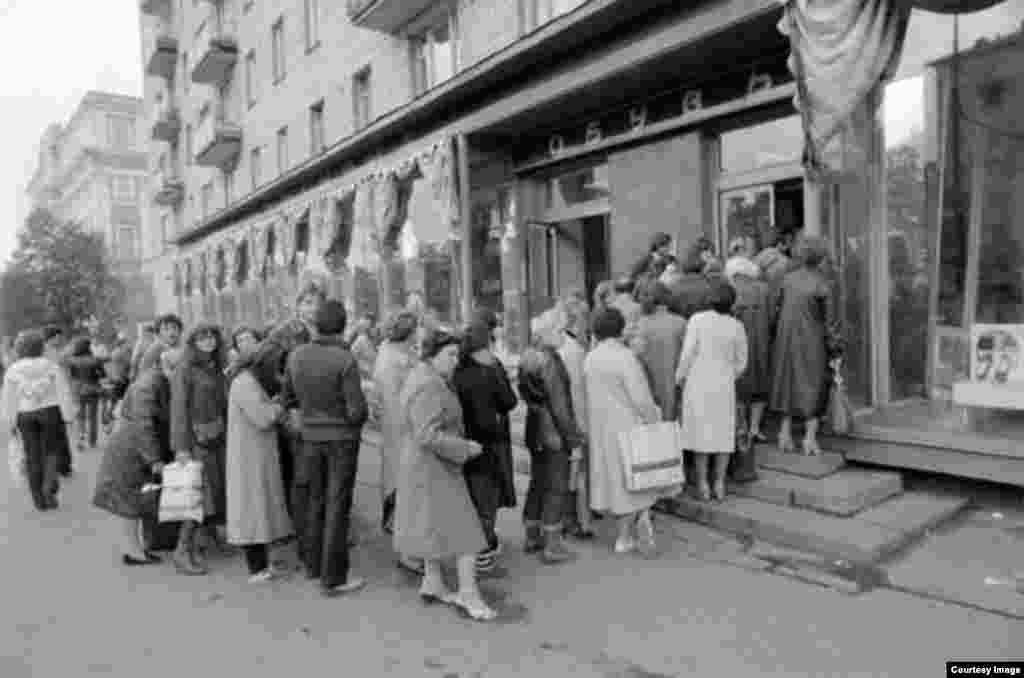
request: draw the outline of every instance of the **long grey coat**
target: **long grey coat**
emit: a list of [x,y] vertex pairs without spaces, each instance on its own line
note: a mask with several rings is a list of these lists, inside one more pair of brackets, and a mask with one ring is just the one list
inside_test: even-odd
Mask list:
[[400,398],[403,415],[403,450],[398,475],[394,543],[396,551],[407,556],[428,559],[441,559],[453,556],[474,554],[484,549],[487,544],[461,468],[474,454],[474,444],[465,438],[461,406],[455,393],[433,367],[426,363],[418,363],[407,379]]
[[660,308],[652,314],[640,317],[636,344],[639,349],[637,354],[645,370],[655,401],[661,409],[663,420],[668,421],[678,420],[680,413],[680,393],[675,378],[676,370],[686,334],[687,322],[683,317]]
[[257,381],[248,370],[243,370],[234,379],[230,388],[227,425],[226,474],[227,536],[232,544],[267,544],[289,536],[294,532],[288,513],[280,468],[276,420],[277,410]]
[[381,408],[380,421],[381,438],[379,447],[381,458],[381,476],[380,480],[382,499],[387,497],[395,490],[397,472],[402,450],[402,436],[403,412],[400,401],[401,391],[410,372],[415,363],[415,358],[400,346],[392,342],[385,342],[380,349],[375,366],[373,376],[374,386],[379,398]]

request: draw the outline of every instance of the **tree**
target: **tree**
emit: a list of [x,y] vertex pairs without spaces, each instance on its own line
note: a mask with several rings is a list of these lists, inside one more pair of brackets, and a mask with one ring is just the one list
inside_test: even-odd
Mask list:
[[95,318],[103,326],[110,326],[117,318],[124,300],[124,286],[111,270],[106,247],[102,235],[86,232],[79,224],[59,221],[46,209],[36,209],[28,217],[18,239],[18,248],[14,253],[0,284],[0,301],[5,332],[9,334],[47,322],[68,328],[80,327],[88,318]]

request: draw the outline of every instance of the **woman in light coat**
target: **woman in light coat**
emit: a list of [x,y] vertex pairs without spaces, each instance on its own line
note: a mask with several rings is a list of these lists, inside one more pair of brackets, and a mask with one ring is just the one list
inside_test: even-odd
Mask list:
[[400,404],[401,390],[410,372],[416,363],[415,347],[418,324],[417,316],[404,310],[396,316],[388,331],[388,338],[381,346],[373,373],[374,388],[378,396],[381,409],[380,422],[381,439],[379,446],[381,457],[381,474],[380,479],[382,506],[382,527],[385,532],[392,533],[395,502],[396,476],[402,450],[402,412]]
[[238,371],[231,384],[228,398],[227,439],[225,463],[226,498],[226,529],[228,542],[243,546],[252,584],[270,581],[275,576],[269,565],[268,545],[293,535],[293,529],[286,505],[284,488],[280,468],[278,441],[276,425],[283,419],[283,407],[266,394],[277,374],[273,365],[257,362],[251,357],[244,357],[238,365]]
[[[462,468],[465,463],[481,454],[482,446],[466,438],[461,407],[450,381],[459,360],[459,338],[440,330],[433,330],[423,339],[421,361],[408,376],[400,397],[404,446],[398,478],[394,542],[395,550],[404,556],[424,560],[424,575],[419,594],[425,603],[442,602],[454,605],[475,621],[491,621],[497,614],[482,600],[476,581],[476,554],[488,545],[476,510],[472,502]],[[442,578],[441,561],[456,558],[460,591],[455,595],[448,590]]]
[[639,492],[628,491],[625,477],[620,436],[637,426],[661,422],[661,411],[655,402],[639,359],[622,339],[626,323],[620,311],[610,307],[596,312],[592,328],[596,345],[587,357],[584,364],[589,429],[591,506],[595,510],[614,514],[618,519],[618,536],[615,546],[615,553],[628,553],[636,550],[639,535],[641,549],[652,554],[655,548],[650,509],[658,499],[674,494],[679,488],[668,488]]
[[723,280],[713,286],[709,299],[711,310],[696,313],[690,318],[676,374],[677,382],[684,384],[683,394],[682,430],[685,449],[695,452],[694,462],[698,495],[703,502],[711,498],[708,476],[708,455],[714,456],[713,486],[715,498],[722,500],[725,496],[725,476],[730,455],[735,449],[736,405],[736,380],[745,370],[747,362],[747,339],[743,325],[731,315],[736,296],[734,289]]

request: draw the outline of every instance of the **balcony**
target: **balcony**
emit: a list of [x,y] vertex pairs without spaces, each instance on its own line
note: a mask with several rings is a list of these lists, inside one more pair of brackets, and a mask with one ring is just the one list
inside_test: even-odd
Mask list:
[[174,76],[178,55],[178,40],[168,34],[158,35],[153,49],[149,56],[146,67],[146,74],[171,80]]
[[156,204],[162,206],[176,208],[182,203],[185,192],[185,186],[183,181],[173,172],[166,170],[161,170],[154,176],[157,189],[153,199]]
[[164,103],[158,106],[157,113],[151,129],[151,139],[158,141],[165,141],[171,143],[176,142],[179,136],[181,128],[181,119],[177,108],[168,103]]
[[418,17],[432,5],[436,4],[438,0],[347,0],[347,12],[352,23],[360,27],[391,34],[398,34],[399,30]]
[[195,161],[199,166],[214,167],[230,171],[236,163],[242,146],[242,128],[236,124],[219,119],[213,115],[207,115],[205,120],[201,123],[196,133],[195,144],[196,151]]
[[194,64],[191,74],[192,82],[220,86],[228,81],[238,60],[238,45],[236,39],[226,31],[218,27],[212,14],[197,37],[190,54],[190,62]]
[[154,15],[161,15],[169,3],[169,0],[139,0],[139,9],[143,14]]

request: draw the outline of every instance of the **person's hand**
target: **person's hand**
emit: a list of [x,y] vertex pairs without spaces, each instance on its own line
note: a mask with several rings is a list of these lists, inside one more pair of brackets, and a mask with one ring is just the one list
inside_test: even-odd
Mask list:
[[572,449],[570,457],[570,461],[575,462],[582,461],[583,457],[582,448],[580,447],[576,447]]
[[175,462],[179,464],[185,464],[191,461],[192,457],[191,452],[187,450],[180,450],[175,453]]
[[470,458],[475,458],[480,456],[483,452],[483,448],[478,442],[474,441],[468,441],[470,448]]

